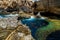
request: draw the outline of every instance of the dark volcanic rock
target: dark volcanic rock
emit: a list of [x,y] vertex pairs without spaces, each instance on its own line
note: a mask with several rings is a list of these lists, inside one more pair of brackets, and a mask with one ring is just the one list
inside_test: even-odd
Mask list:
[[22,6],[21,9],[21,10],[25,12],[30,13],[32,12],[32,10],[26,6]]
[[18,11],[20,10],[17,8],[8,7],[6,10],[7,12],[11,12]]

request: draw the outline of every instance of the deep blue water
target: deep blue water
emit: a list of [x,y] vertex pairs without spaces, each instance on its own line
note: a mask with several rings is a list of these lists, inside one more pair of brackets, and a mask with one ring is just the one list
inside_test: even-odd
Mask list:
[[60,30],[53,32],[46,37],[46,40],[60,40]]
[[25,19],[21,20],[23,24],[25,24],[30,28],[32,36],[35,38],[36,38],[35,35],[36,32],[38,28],[48,25],[48,23],[45,19],[37,18],[28,18],[30,19]]

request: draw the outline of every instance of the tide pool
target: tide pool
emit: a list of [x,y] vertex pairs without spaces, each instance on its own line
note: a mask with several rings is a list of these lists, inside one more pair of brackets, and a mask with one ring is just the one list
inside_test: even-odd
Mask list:
[[35,35],[35,34],[38,28],[39,29],[41,27],[45,26],[49,24],[45,19],[38,18],[34,18],[32,15],[32,17],[27,19],[23,19],[21,20],[22,24],[25,24],[30,28],[32,36],[35,38],[36,38]]

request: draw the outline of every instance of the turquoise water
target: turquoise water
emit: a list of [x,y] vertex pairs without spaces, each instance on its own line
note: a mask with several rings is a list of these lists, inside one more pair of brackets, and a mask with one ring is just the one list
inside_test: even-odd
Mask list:
[[0,15],[0,18],[5,18],[7,16],[3,15]]
[[9,17],[18,16],[18,14],[9,14],[3,15],[5,14],[0,14],[0,18],[5,18]]
[[41,27],[48,25],[48,23],[45,19],[37,18],[27,18],[29,19],[25,19],[21,20],[23,24],[25,24],[30,28],[32,36],[35,38],[36,38],[35,35],[35,34],[38,28],[39,29]]

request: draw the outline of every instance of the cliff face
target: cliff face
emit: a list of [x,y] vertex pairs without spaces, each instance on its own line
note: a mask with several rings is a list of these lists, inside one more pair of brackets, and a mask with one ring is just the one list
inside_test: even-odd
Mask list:
[[[18,5],[21,5],[24,4],[24,1],[26,5],[26,2],[32,1],[32,0],[0,0],[0,7],[3,7],[4,6],[4,7],[6,6],[7,7],[7,6],[11,6],[11,5],[13,2],[16,2]],[[27,1],[25,2],[25,1]]]
[[19,11],[29,12],[31,10],[32,11],[31,7],[33,3],[31,0],[0,0],[0,8],[3,8],[4,9],[3,13],[4,11],[11,12],[18,11],[21,12]]
[[[36,11],[48,11],[58,14],[60,14],[60,1],[58,0],[41,0],[35,3],[37,4]],[[32,5],[34,5],[33,0],[0,0],[0,8],[2,8],[7,9],[8,7],[9,6],[15,9],[14,6],[17,7],[15,6],[19,6],[16,8],[21,9],[22,6],[26,7],[26,9],[31,9],[33,12]],[[25,8],[23,8],[24,10],[22,11],[28,12],[28,10],[25,11]],[[19,9],[19,11],[20,11],[20,10]]]
[[[40,4],[42,4],[43,5],[43,8],[42,8],[43,10],[52,12],[52,13],[55,13],[55,14],[60,14],[60,0],[40,0]],[[37,6],[38,7],[40,8],[40,7],[42,7],[41,5]],[[39,3],[38,1],[37,3]],[[38,4],[37,4],[38,5]],[[40,7],[39,6],[40,6]],[[39,10],[39,9],[38,10]]]

